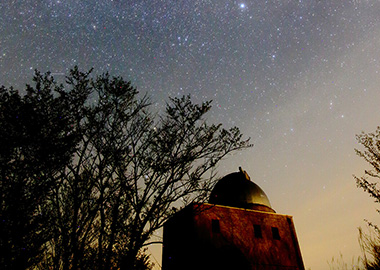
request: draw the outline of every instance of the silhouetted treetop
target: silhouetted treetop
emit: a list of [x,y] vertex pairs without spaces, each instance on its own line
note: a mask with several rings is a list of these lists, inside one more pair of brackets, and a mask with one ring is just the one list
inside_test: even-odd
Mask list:
[[[231,152],[251,147],[248,139],[244,139],[238,128],[224,129],[221,124],[208,124],[204,116],[211,108],[210,100],[196,105],[189,96],[170,98],[163,111],[153,113],[149,97],[141,94],[127,81],[120,77],[113,77],[107,73],[93,77],[92,70],[83,73],[75,66],[66,78],[65,84],[58,84],[49,73],[43,74],[37,71],[33,80],[34,84],[26,86],[26,95],[22,96],[12,89],[1,88],[0,119],[1,129],[1,214],[4,221],[1,226],[1,234],[10,236],[1,240],[1,262],[8,269],[14,269],[16,261],[22,269],[30,265],[44,269],[135,269],[150,266],[142,247],[148,245],[154,232],[179,209],[195,201],[205,201],[217,178],[215,171],[217,164]],[[25,224],[37,224],[31,229],[26,229]],[[24,234],[17,238],[18,230],[23,230]],[[27,245],[30,253],[22,252]],[[42,191],[37,191],[43,185]]]

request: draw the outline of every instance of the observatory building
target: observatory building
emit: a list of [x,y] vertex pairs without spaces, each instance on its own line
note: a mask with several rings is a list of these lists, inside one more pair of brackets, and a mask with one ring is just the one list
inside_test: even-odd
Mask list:
[[305,270],[292,218],[291,216],[276,213],[272,208],[268,198],[262,189],[251,181],[247,173],[240,168],[239,172],[232,173],[222,178],[215,186],[210,196],[209,203],[193,204],[183,209],[164,224],[164,234],[162,270],[176,270],[180,269],[189,270],[209,270],[218,269],[256,270],[260,269],[271,270]]

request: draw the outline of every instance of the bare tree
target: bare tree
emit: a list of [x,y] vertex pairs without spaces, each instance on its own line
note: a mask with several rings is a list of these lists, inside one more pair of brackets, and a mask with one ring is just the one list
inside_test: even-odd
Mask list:
[[[150,111],[149,99],[145,96],[140,98],[136,89],[119,77],[110,77],[107,73],[92,79],[89,72],[84,74],[75,67],[67,78],[67,90],[60,89],[59,94],[68,97],[64,100],[71,109],[73,121],[71,129],[80,136],[74,157],[56,176],[56,183],[50,191],[48,202],[44,204],[43,209],[50,217],[49,224],[52,234],[50,241],[46,242],[46,253],[40,268],[61,269],[141,269],[141,265],[149,266],[142,252],[144,246],[148,245],[153,233],[180,208],[195,201],[200,202],[206,198],[216,179],[214,168],[228,153],[250,147],[249,139],[243,140],[239,128],[223,129],[221,125],[209,124],[204,120],[204,116],[211,108],[210,102],[205,102],[199,105],[192,102],[189,96],[170,99],[163,114],[155,114]],[[85,99],[84,103],[76,102]]]

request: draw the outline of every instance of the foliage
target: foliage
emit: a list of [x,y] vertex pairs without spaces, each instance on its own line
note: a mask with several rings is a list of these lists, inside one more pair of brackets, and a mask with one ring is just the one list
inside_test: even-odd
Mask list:
[[[206,198],[216,179],[214,169],[218,162],[231,152],[250,147],[249,140],[243,140],[238,128],[224,129],[219,125],[207,124],[202,117],[211,109],[210,101],[195,105],[188,96],[170,99],[163,114],[152,114],[147,96],[139,98],[138,91],[120,77],[111,77],[105,74],[91,78],[90,72],[84,73],[74,68],[66,79],[66,86],[58,85],[49,74],[43,75],[37,72],[35,76],[35,87],[27,86],[28,95],[21,97],[15,91],[2,88],[1,107],[1,124],[10,128],[0,134],[8,142],[1,150],[1,170],[2,218],[9,219],[14,194],[26,189],[25,200],[17,201],[17,213],[25,219],[19,225],[39,224],[31,230],[26,230],[19,246],[24,248],[30,239],[34,252],[26,255],[24,261],[29,262],[18,269],[36,264],[40,269],[148,269],[152,266],[142,248],[148,244],[153,232],[162,227],[163,223],[175,213],[175,209]],[[22,123],[7,108],[12,107],[16,116],[21,112],[29,117],[28,111],[23,106],[30,103],[32,114],[36,111],[41,119],[27,117]],[[15,239],[1,239],[1,248],[14,252]],[[3,224],[1,230],[8,230],[9,235],[17,235],[19,228]],[[23,141],[34,129],[37,134],[31,140]],[[22,138],[22,145],[17,145],[13,138]],[[16,261],[21,256],[12,254],[11,260]],[[34,221],[36,213],[42,219]],[[32,236],[42,236],[35,241]],[[11,97],[16,100],[12,104]]]
[[[70,128],[72,121],[70,110],[61,95],[54,97],[52,92],[61,92],[61,86],[56,85],[48,73],[44,76],[37,72],[34,79],[35,87],[27,86],[27,94],[23,98],[13,89],[8,90],[3,87],[0,88],[0,174],[1,180],[0,184],[1,216],[0,232],[1,236],[0,243],[0,263],[4,269],[23,269],[39,261],[43,245],[51,235],[49,229],[46,225],[47,214],[41,211],[42,205],[46,203],[47,195],[50,189],[54,184],[54,176],[70,159],[77,141],[75,134]],[[79,99],[77,105],[81,105]]]
[[332,258],[330,262],[328,262],[329,267],[331,270],[335,269],[346,270],[358,270],[363,269],[362,267],[362,263],[360,257],[356,258],[358,259],[352,258],[351,264],[346,263],[343,257],[343,254],[340,253],[340,256],[335,258],[335,257]]
[[[364,159],[365,161],[371,165],[371,170],[365,170],[364,176],[360,177],[354,176],[358,186],[370,195],[375,201],[375,203],[380,203],[380,190],[378,185],[380,177],[380,127],[373,133],[362,133],[356,137],[358,141],[365,149],[362,151],[355,149],[357,155]],[[371,232],[370,234],[366,234],[359,228],[359,240],[363,255],[363,262],[365,269],[373,270],[380,269],[380,232],[378,226],[368,221],[369,228]]]
[[369,233],[364,233],[362,229],[363,228],[359,228],[359,238],[360,246],[362,250],[363,256],[362,260],[366,270],[380,270],[380,233],[377,227],[370,223],[369,224]]

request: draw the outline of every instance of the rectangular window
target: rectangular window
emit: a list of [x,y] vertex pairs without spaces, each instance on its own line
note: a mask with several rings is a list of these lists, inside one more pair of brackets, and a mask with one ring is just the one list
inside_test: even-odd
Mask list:
[[254,234],[255,238],[262,238],[262,233],[261,226],[259,225],[254,225]]
[[220,227],[219,220],[213,219],[212,219],[212,232],[217,233],[221,232],[220,231]]
[[282,239],[280,238],[279,229],[276,227],[272,227],[272,233],[273,239],[278,240]]

